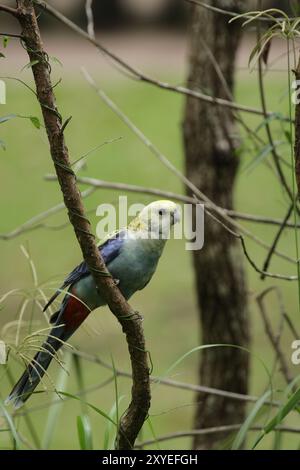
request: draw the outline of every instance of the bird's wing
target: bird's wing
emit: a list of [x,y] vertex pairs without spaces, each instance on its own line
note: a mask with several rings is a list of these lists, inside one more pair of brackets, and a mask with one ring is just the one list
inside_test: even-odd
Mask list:
[[[118,255],[123,244],[125,232],[125,230],[113,233],[110,237],[106,238],[98,247],[99,250],[106,265],[108,266],[110,262],[114,260]],[[44,311],[47,309],[63,290],[67,287],[77,282],[81,279],[91,274],[85,261],[83,261],[70,273],[64,281],[63,285],[57,290],[49,300],[45,306],[43,310]]]

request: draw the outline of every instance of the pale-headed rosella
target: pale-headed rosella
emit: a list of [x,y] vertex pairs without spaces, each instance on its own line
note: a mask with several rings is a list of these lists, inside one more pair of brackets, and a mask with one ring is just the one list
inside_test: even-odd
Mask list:
[[[98,246],[109,272],[116,281],[119,288],[125,298],[129,299],[136,291],[141,290],[149,283],[155,271],[166,241],[169,237],[171,228],[180,218],[178,206],[173,202],[165,200],[160,200],[152,203],[145,207],[133,221],[125,228],[109,236]],[[15,408],[19,408],[31,395],[41,380],[55,354],[79,327],[93,310],[106,304],[98,290],[85,262],[82,262],[68,275],[60,289],[56,291],[43,310],[48,308],[61,292],[66,292],[58,311],[51,316],[50,323],[54,325],[48,337],[10,393],[6,403],[12,402]]]

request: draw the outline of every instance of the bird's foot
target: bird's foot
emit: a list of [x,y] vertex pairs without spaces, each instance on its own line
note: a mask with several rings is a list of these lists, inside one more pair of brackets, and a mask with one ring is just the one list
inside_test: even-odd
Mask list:
[[144,317],[137,311],[135,311],[133,315],[134,315],[135,319],[142,321],[144,320]]
[[120,280],[118,279],[113,279],[116,286],[118,286],[120,282]]

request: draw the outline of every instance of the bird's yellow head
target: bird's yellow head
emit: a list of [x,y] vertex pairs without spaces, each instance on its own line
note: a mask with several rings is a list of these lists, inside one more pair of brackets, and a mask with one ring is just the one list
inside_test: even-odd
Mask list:
[[151,238],[163,239],[169,236],[171,227],[175,224],[180,221],[180,209],[174,202],[167,200],[160,200],[151,203],[145,207],[131,223],[129,227],[134,230],[140,230],[145,231],[151,234]]

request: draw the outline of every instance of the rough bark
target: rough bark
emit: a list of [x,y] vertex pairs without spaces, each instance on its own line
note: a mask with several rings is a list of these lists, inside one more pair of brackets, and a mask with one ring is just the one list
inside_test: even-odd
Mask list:
[[[214,221],[205,219],[205,244],[202,250],[193,252],[201,331],[201,344],[224,343],[247,347],[249,343],[249,327],[246,286],[241,251],[239,242]],[[189,179],[217,204],[230,209],[233,207],[233,191],[238,164],[236,132],[233,111],[220,107],[214,107],[189,97],[186,102],[184,125],[184,139],[186,155],[186,173]],[[205,90],[215,96],[228,97],[207,51],[212,53],[231,91],[233,90],[234,80],[235,57],[240,38],[240,25],[236,22],[229,25],[228,18],[199,7],[192,7],[191,41],[188,84],[189,88]],[[248,387],[249,355],[241,350],[228,347],[206,349],[201,354],[199,374],[200,383],[213,387],[246,394]],[[245,416],[245,404],[235,402],[225,397],[207,396],[199,393],[197,397],[198,404],[195,419],[195,428],[199,429],[207,427],[229,425],[242,422]],[[215,435],[194,436],[194,447],[200,449],[209,449],[219,447],[227,434]],[[241,3],[236,0],[228,1],[217,1],[209,0],[210,4],[239,11]]]
[[119,449],[128,449],[133,447],[136,438],[147,416],[150,405],[150,388],[148,358],[140,316],[134,312],[124,298],[107,271],[106,267],[90,230],[90,225],[85,213],[80,193],[77,187],[75,175],[71,168],[69,154],[64,137],[64,125],[57,107],[50,76],[50,67],[47,54],[44,49],[32,0],[17,0],[17,17],[22,29],[22,40],[29,57],[36,87],[36,94],[40,105],[49,142],[51,155],[71,223],[73,227],[84,258],[88,265],[98,288],[121,325],[126,337],[131,360],[133,381],[132,392],[132,399],[128,409],[121,419],[119,429],[117,445]]

